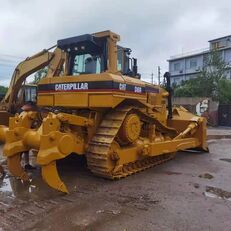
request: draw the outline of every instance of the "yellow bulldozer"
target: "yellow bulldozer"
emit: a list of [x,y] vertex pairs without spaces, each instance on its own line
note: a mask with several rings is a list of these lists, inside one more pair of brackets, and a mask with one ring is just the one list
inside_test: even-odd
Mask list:
[[[56,161],[65,158],[73,153],[77,155],[86,155],[87,164],[89,169],[93,174],[110,179],[119,179],[172,159],[177,151],[192,149],[207,151],[206,134],[206,119],[192,114],[182,107],[171,107],[171,96],[169,92],[159,86],[142,81],[137,71],[137,59],[130,58],[131,49],[123,47],[117,44],[120,39],[119,35],[110,31],[97,32],[99,33],[81,35],[65,39],[58,40],[56,49],[59,53],[54,71],[50,73],[38,83],[37,100],[37,110],[22,112],[9,119],[9,127],[0,126],[0,141],[4,142],[3,154],[7,157],[8,167],[11,174],[26,182],[30,178],[21,166],[21,153],[31,150],[37,151],[37,164],[41,166],[42,177],[48,185],[57,190],[67,193],[68,190],[60,178],[56,166]],[[168,84],[171,78],[166,74]]]

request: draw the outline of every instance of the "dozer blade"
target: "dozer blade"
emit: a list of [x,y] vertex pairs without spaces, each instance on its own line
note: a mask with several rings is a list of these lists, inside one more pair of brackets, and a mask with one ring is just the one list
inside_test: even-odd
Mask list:
[[50,163],[50,164],[42,166],[42,176],[45,182],[51,187],[59,191],[66,193],[68,193],[68,191],[65,184],[62,182],[59,176],[56,165],[56,161],[54,161]]
[[7,158],[7,162],[8,168],[10,172],[13,176],[18,177],[23,181],[29,181],[29,177],[27,173],[24,170],[21,165],[21,155],[20,153],[18,154]]

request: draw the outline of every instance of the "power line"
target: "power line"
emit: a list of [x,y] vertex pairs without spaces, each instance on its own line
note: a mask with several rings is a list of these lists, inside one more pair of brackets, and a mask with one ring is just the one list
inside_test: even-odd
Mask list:
[[0,53],[0,56],[9,57],[17,59],[25,59],[25,57],[17,56],[9,54]]
[[1,59],[0,57],[0,63],[17,63],[21,61],[18,60],[13,60]]
[[9,79],[10,79],[10,76],[6,77],[7,76],[0,76],[0,78]]
[[18,63],[22,61],[21,59],[5,59],[0,57],[0,63]]
[[6,67],[15,68],[17,64],[16,63],[14,64],[8,64],[4,63],[6,64],[0,63],[0,66],[4,67],[2,68]]

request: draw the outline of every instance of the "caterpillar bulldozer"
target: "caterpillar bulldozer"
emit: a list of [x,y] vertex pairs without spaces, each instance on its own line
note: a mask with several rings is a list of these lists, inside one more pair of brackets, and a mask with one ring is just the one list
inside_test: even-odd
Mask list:
[[[137,71],[137,60],[130,57],[131,49],[123,47],[117,44],[120,39],[119,35],[110,31],[97,32],[99,33],[81,35],[57,41],[57,46],[63,58],[56,66],[56,73],[49,74],[38,83],[37,100],[38,110],[26,111],[9,118],[9,127],[1,126],[0,131],[0,140],[5,143],[2,153],[7,157],[8,167],[11,174],[26,182],[30,178],[21,166],[21,153],[26,151],[33,150],[37,152],[37,164],[41,166],[41,171],[44,181],[51,187],[62,192],[68,193],[67,185],[61,180],[56,167],[56,162],[72,154],[85,155],[89,170],[94,174],[101,177],[111,179],[120,179],[172,159],[177,151],[192,149],[208,151],[206,140],[206,119],[192,114],[182,107],[171,107],[171,93],[159,86],[142,81]],[[166,75],[169,84],[170,79],[168,74]]]

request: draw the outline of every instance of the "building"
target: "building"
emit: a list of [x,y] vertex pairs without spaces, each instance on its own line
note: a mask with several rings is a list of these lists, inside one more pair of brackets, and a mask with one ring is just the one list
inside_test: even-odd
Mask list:
[[[172,79],[172,83],[179,84],[183,81],[188,80],[197,76],[198,74],[202,69],[204,65],[206,55],[213,49],[218,49],[223,59],[228,65],[228,67],[226,71],[226,78],[231,79],[231,35],[219,38],[208,41],[209,43],[209,47],[201,50],[183,54],[174,56],[171,56],[169,60],[168,59],[169,65],[169,72],[171,73]],[[229,67],[230,64],[230,69]]]

